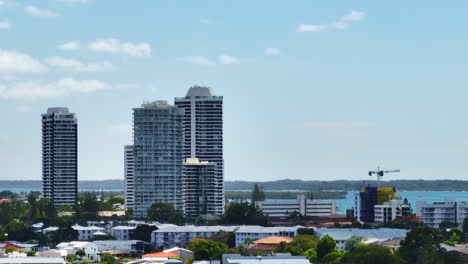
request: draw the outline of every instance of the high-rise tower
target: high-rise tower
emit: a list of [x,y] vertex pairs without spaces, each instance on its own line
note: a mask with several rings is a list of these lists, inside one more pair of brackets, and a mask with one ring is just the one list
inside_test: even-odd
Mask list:
[[184,210],[183,184],[183,128],[182,124],[183,114],[183,110],[171,105],[164,101],[158,101],[150,103],[144,103],[141,108],[133,108],[133,123],[134,139],[133,149],[134,169],[134,215],[137,217],[146,217],[148,208],[154,203],[167,203],[171,204],[178,210]]
[[210,198],[215,205],[212,213],[219,215],[223,214],[224,202],[224,171],[223,148],[223,96],[216,96],[211,88],[195,86],[190,88],[185,97],[175,98],[175,105],[179,108],[184,109],[183,125],[184,129],[184,146],[183,153],[184,159],[195,158],[202,162],[207,161],[214,166],[214,180],[213,182],[215,191]]
[[134,166],[133,149],[133,145],[128,145],[124,146],[124,184],[125,192],[124,196],[125,200],[125,207],[126,209],[131,208],[133,208],[134,202]]
[[42,114],[42,159],[43,197],[52,200],[55,206],[72,205],[76,203],[78,186],[77,181],[78,170],[77,165],[77,153],[78,149],[77,140],[77,120],[74,113],[70,113],[67,107],[56,107],[48,109],[46,114]]

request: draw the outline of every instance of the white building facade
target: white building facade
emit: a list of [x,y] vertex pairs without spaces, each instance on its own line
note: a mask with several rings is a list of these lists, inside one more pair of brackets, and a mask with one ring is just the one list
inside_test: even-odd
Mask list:
[[105,228],[95,226],[91,226],[85,227],[79,225],[75,225],[71,227],[79,233],[78,240],[89,240],[93,239],[96,235],[100,235],[104,234],[107,235],[106,230]]
[[443,202],[426,203],[425,201],[417,201],[416,206],[416,215],[419,216],[426,225],[433,228],[439,228],[440,223],[448,221],[458,223],[459,225],[463,224],[464,219],[468,217],[468,202],[459,202],[452,198],[446,197]]
[[236,246],[238,246],[245,243],[246,239],[249,238],[255,241],[256,240],[273,236],[277,236],[294,237],[297,233],[298,228],[304,228],[303,226],[287,227],[273,227],[251,226],[240,226],[235,232],[235,238]]
[[218,215],[222,215],[224,208],[224,170],[223,147],[223,96],[216,96],[213,90],[207,87],[194,86],[190,88],[185,97],[181,97],[175,98],[175,106],[180,109],[184,110],[183,124],[184,134],[184,144],[183,153],[184,159],[197,158],[202,162],[207,161],[214,166],[214,172],[213,193],[210,194],[209,201],[213,206],[213,214]]
[[134,226],[117,226],[112,228],[111,228],[110,232],[113,237],[117,239],[115,240],[129,240],[130,238],[130,234],[137,228]]
[[99,261],[99,250],[97,245],[91,242],[81,241],[74,241],[70,242],[62,242],[55,247],[59,250],[64,250],[69,254],[75,254],[79,250],[84,250],[86,255],[84,256],[87,258],[93,260]]
[[285,217],[289,216],[292,212],[297,212],[304,216],[327,216],[332,214],[336,214],[336,201],[315,200],[307,199],[307,196],[303,194],[298,194],[296,200],[282,201],[261,201],[255,202],[256,207],[269,217]]
[[397,199],[393,199],[388,202],[385,202],[381,205],[375,205],[374,208],[374,220],[376,224],[382,224],[386,222],[389,222],[403,215],[405,211],[409,211],[410,210],[410,206],[402,203],[401,200]]
[[151,237],[151,243],[158,247],[162,247],[167,249],[175,247],[181,247],[186,248],[191,239],[198,238],[207,238],[222,231],[232,233],[239,227],[235,226],[168,226],[166,227],[162,227],[159,229],[152,232]]
[[124,146],[124,188],[125,192],[124,196],[125,200],[124,205],[125,203],[125,209],[133,208],[134,202],[134,164],[133,149],[133,145],[128,145]]

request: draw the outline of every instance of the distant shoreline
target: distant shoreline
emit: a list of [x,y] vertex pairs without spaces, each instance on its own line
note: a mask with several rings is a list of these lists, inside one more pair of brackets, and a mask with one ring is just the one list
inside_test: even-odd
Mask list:
[[[235,181],[225,181],[225,190],[252,190],[254,184],[257,184],[265,190],[272,191],[280,191],[293,190],[299,192],[303,191],[308,192],[331,191],[356,191],[365,186],[376,186],[376,181],[348,181],[344,180],[328,181],[313,181],[291,180],[277,180],[279,181],[259,182]],[[456,180],[396,180],[392,181],[383,181],[381,186],[395,187],[400,191],[468,191],[468,181]],[[81,190],[98,190],[102,189],[109,190],[123,190],[124,186],[124,180],[114,180],[90,181],[79,181],[78,188]],[[33,189],[38,189],[42,188],[42,182],[39,180],[10,181],[0,180],[0,189],[16,188]]]

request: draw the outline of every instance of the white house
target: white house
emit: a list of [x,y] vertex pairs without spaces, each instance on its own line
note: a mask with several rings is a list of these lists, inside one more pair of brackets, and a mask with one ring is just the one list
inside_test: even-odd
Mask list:
[[74,241],[70,242],[62,242],[55,247],[59,250],[64,250],[69,254],[75,254],[79,250],[84,250],[86,254],[85,257],[92,260],[99,260],[99,254],[98,256],[99,251],[97,245],[91,242],[83,241]]
[[88,240],[93,239],[95,235],[104,235],[102,234],[107,235],[106,230],[105,228],[93,226],[84,227],[79,225],[76,225],[72,226],[73,229],[78,231],[79,235],[78,240]]

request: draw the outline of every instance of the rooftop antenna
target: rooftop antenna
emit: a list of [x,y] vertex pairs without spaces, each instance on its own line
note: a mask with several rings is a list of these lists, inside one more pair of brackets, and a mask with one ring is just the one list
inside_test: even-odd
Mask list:
[[384,174],[389,173],[396,173],[401,171],[399,169],[395,170],[383,170],[379,167],[376,167],[378,168],[374,171],[369,171],[368,174],[370,176],[375,175],[373,174],[377,175],[377,187],[380,187],[381,180],[384,175]]

